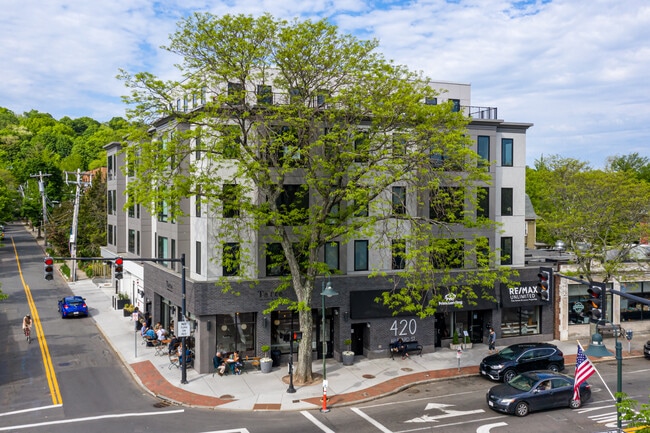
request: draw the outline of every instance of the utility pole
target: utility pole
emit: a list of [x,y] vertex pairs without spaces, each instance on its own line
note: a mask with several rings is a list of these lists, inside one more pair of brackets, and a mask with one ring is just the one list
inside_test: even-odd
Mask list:
[[45,174],[39,171],[39,175],[30,175],[30,177],[39,178],[39,190],[41,195],[42,201],[42,226],[44,242],[45,248],[47,248],[46,223],[47,225],[47,213],[46,200],[45,189],[43,179],[43,177],[51,176],[51,174]]
[[[76,258],[77,248],[77,243],[78,221],[80,202],[81,188],[89,185],[92,181],[92,174],[90,174],[90,180],[87,182],[82,181],[82,174],[78,168],[76,173],[72,173],[66,172],[66,184],[76,184],[76,190],[74,204],[73,220],[71,228],[70,237],[69,241],[71,258]],[[71,273],[70,275],[72,283],[76,281],[76,260],[72,260]],[[67,175],[76,175],[76,181],[70,181]],[[90,173],[83,173],[84,175]]]

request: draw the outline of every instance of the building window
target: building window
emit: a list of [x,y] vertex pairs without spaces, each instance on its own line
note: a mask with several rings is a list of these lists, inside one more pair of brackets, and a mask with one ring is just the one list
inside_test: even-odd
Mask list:
[[[650,306],[644,304],[621,296],[620,299],[620,320],[625,321],[650,320]],[[650,282],[627,282],[622,284],[621,291],[645,299],[650,299]],[[608,305],[612,305],[611,299],[608,300]]]
[[464,251],[464,239],[437,239],[433,242],[431,257],[431,262],[434,269],[442,270],[451,269],[462,269],[465,265],[464,260],[465,256]]
[[506,166],[513,167],[513,139],[509,138],[502,138],[502,146],[501,165]]
[[289,270],[281,243],[268,243],[266,246],[266,276],[278,276],[289,275]]
[[269,85],[257,85],[257,104],[269,105],[273,105],[273,100],[272,87]]
[[330,91],[325,89],[319,89],[317,90],[316,101],[317,107],[321,108],[324,107],[327,102],[330,96]]
[[513,216],[513,188],[501,188],[501,216]]
[[128,207],[128,217],[130,218],[134,218],[135,216],[135,205],[132,205]]
[[160,206],[158,216],[158,221],[161,222],[168,222],[168,220],[169,214],[168,216],[169,209],[168,204],[167,202],[163,200],[164,201],[160,202]]
[[437,97],[425,97],[425,105],[437,105],[438,99],[437,101]]
[[202,140],[200,136],[195,137],[195,159],[199,161],[202,157],[202,144],[203,146]]
[[136,248],[136,235],[135,230],[129,228],[128,233],[128,252],[131,253],[135,254]]
[[[174,259],[175,257],[176,259],[176,241],[175,239],[171,239],[171,253],[170,258]],[[170,267],[175,270],[176,270],[176,262],[171,262],[171,266]]]
[[356,136],[354,142],[354,148],[355,154],[354,161],[360,163],[364,163],[369,161],[370,142],[369,135],[367,131],[359,131]]
[[490,136],[477,136],[477,153],[480,158],[478,162],[479,166],[484,165],[488,165],[490,160]]
[[239,83],[228,82],[228,91],[229,101],[234,105],[243,105],[245,101],[245,95],[243,85]]
[[477,218],[489,218],[490,212],[490,205],[489,207],[490,200],[489,191],[489,187],[479,187],[477,190],[478,197],[477,208]]
[[257,336],[256,338],[257,313],[240,313],[225,314],[216,316],[216,339],[217,350],[223,353],[239,351],[241,358],[256,356],[259,350],[256,346]]
[[109,224],[107,227],[107,243],[110,245],[114,245],[113,240],[113,226]]
[[202,270],[202,249],[201,242],[197,241],[195,244],[195,272],[200,275]]
[[235,184],[224,184],[222,192],[223,216],[225,218],[234,218],[240,216],[240,210],[238,198],[241,193],[239,186]]
[[340,270],[339,259],[339,242],[327,242],[324,247],[324,255],[325,261],[330,271]]
[[354,271],[364,271],[368,270],[368,240],[354,240]]
[[[165,237],[160,236],[159,235],[157,244],[158,244],[157,258],[160,259],[168,259],[169,257],[168,241],[170,241]],[[162,265],[167,267],[170,263],[166,261],[163,261],[159,263],[163,264]]]
[[394,216],[404,215],[406,212],[406,187],[402,186],[396,186],[392,188],[392,211]]
[[430,204],[429,215],[432,220],[450,223],[457,223],[463,220],[464,202],[464,189],[457,187],[441,187],[431,191],[430,198]]
[[283,186],[283,190],[280,194],[276,202],[276,206],[282,214],[282,226],[294,226],[303,225],[308,221],[309,199],[309,194],[304,185],[298,184],[288,184]]
[[195,217],[200,218],[202,214],[202,194],[198,193],[195,196]]
[[352,204],[354,211],[353,215],[356,217],[368,217],[369,215],[369,207],[367,201],[366,203],[362,203],[358,201],[354,200]]
[[225,276],[235,276],[239,275],[240,267],[240,248],[239,243],[225,243],[223,249],[223,264],[222,262],[223,274]]
[[532,335],[540,333],[540,306],[535,306],[533,307],[505,308],[502,309],[501,318],[501,335],[503,338],[512,337],[516,337],[524,335]]
[[512,265],[513,242],[512,237],[501,237],[501,247],[500,251],[501,259],[501,265]]
[[404,240],[400,239],[398,240],[392,240],[391,251],[392,249],[392,270],[398,270],[405,269],[406,245]]
[[449,99],[449,100],[452,104],[452,112],[460,112],[461,107],[459,99]]
[[141,242],[140,231],[136,231],[136,255],[140,256],[141,252],[140,245],[141,247]]

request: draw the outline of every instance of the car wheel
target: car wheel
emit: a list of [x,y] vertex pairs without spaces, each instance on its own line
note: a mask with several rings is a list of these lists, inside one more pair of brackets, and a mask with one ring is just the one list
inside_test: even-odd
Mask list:
[[528,415],[529,411],[529,407],[527,403],[523,402],[518,402],[515,408],[515,415],[522,417]]
[[510,369],[504,372],[503,377],[504,383],[506,383],[513,379],[516,375],[516,373],[514,370]]
[[569,405],[570,408],[573,409],[577,409],[581,407],[581,400],[577,400],[571,399]]
[[550,370],[554,372],[559,372],[560,370],[558,365],[554,364],[550,364],[548,367],[548,370]]

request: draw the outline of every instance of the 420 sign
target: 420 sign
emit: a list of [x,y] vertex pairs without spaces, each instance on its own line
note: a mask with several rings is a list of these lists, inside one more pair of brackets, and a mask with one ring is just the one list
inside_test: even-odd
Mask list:
[[406,342],[411,341],[416,341],[417,325],[416,319],[403,319],[399,320],[394,320],[390,328],[390,330],[396,338],[402,338],[402,340]]

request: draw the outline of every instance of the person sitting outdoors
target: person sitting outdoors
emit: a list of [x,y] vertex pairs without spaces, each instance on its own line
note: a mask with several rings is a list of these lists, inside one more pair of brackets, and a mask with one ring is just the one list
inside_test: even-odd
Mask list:
[[[184,345],[180,344],[177,351],[179,365],[182,365],[183,361],[183,352],[182,348],[183,346]],[[185,353],[187,356],[186,365],[190,365],[192,362],[192,352],[190,348],[186,347]]]
[[215,357],[213,357],[213,365],[215,369],[220,376],[223,376],[225,372],[226,366],[222,353],[219,351],[217,351]]
[[158,324],[157,328],[155,332],[156,332],[157,339],[161,341],[165,340],[167,337],[167,333],[163,326],[159,324]]
[[404,359],[409,356],[408,352],[406,350],[406,346],[404,343],[402,337],[401,339],[400,337],[395,345],[396,352],[397,352],[402,355],[402,359]]
[[234,374],[240,375],[241,373],[241,368],[243,364],[238,351],[234,351],[232,356],[228,361],[231,371]]
[[155,332],[152,328],[147,328],[143,336],[147,344],[147,346],[153,346],[153,341],[157,340],[157,336]]

